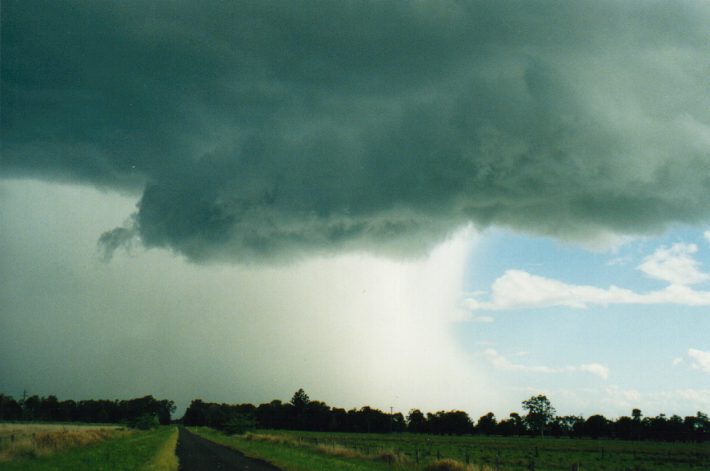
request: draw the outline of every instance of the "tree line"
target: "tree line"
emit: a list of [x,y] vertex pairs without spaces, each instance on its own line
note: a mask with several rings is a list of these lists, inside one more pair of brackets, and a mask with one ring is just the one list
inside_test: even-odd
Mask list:
[[310,399],[301,388],[293,396],[289,403],[276,400],[256,406],[252,404],[241,404],[235,405],[204,402],[198,399],[193,401],[187,409],[182,420],[185,425],[211,427],[231,433],[238,433],[250,428],[279,429],[314,431],[375,433],[401,432],[457,435],[478,434],[508,436],[525,436],[544,435],[575,438],[603,438],[633,440],[704,441],[710,437],[710,421],[705,413],[699,412],[694,416],[682,417],[675,415],[668,417],[663,413],[655,417],[644,417],[639,409],[634,409],[630,415],[613,420],[595,414],[585,419],[580,416],[558,416],[545,395],[534,396],[522,403],[525,416],[515,412],[499,421],[491,411],[474,422],[466,412],[455,410],[424,414],[418,409],[411,409],[406,417],[400,413],[387,413],[369,406],[348,410],[329,406],[323,402]]
[[174,402],[170,400],[161,400],[148,396],[126,400],[58,400],[56,396],[52,395],[45,397],[34,395],[17,400],[10,396],[0,394],[0,420],[11,421],[81,422],[86,423],[118,423],[140,428],[145,428],[159,424],[169,424],[171,420],[171,415],[175,410]]
[[[639,409],[633,409],[630,416],[623,416],[613,420],[598,414],[586,418],[579,416],[558,416],[547,397],[543,395],[534,396],[522,402],[523,416],[515,411],[499,421],[491,411],[474,422],[466,412],[457,410],[426,413],[414,408],[405,416],[401,413],[386,412],[367,406],[348,410],[330,406],[323,402],[312,399],[300,388],[287,403],[277,400],[257,405],[215,403],[193,400],[180,421],[189,426],[208,426],[230,433],[237,433],[251,429],[275,429],[340,432],[381,433],[400,432],[460,435],[480,434],[506,436],[546,436],[580,438],[605,438],[631,440],[704,441],[710,439],[710,419],[703,411],[688,417],[659,415],[645,418]],[[11,421],[81,422],[88,423],[118,423],[143,428],[159,424],[169,424],[176,408],[173,401],[148,396],[126,400],[59,400],[54,396],[42,397],[35,395],[16,400],[0,393],[0,420]]]

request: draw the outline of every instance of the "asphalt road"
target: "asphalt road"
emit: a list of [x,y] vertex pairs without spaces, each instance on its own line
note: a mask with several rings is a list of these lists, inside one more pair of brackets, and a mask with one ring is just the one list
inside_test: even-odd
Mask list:
[[179,471],[210,471],[214,470],[227,471],[280,471],[280,469],[263,461],[250,458],[237,451],[202,438],[180,427],[176,452],[180,462]]

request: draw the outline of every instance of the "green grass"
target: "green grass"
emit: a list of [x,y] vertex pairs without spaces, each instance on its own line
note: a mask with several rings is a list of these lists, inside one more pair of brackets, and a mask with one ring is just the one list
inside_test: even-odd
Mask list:
[[166,448],[175,435],[176,427],[160,427],[150,431],[135,431],[122,436],[70,449],[46,456],[13,460],[0,463],[0,470],[18,471],[81,470],[111,470],[116,471],[149,469],[167,471],[175,468],[163,467],[165,462],[158,457]]
[[[374,455],[384,450],[392,450],[408,457],[409,464],[398,467],[402,469],[423,469],[438,458],[450,458],[463,462],[467,460],[478,468],[506,471],[527,471],[533,461],[537,471],[569,470],[577,463],[582,470],[637,471],[710,470],[710,443],[670,443],[558,438],[498,437],[469,436],[465,437],[401,434],[362,434],[268,431],[258,432],[274,437],[269,443],[240,437],[225,437],[216,432],[202,429],[200,433],[211,439],[239,449],[249,455],[263,457],[287,470],[324,469],[390,469],[387,464],[367,459],[344,460],[331,457],[317,451],[315,446],[324,445],[342,447],[353,450],[362,455]],[[316,455],[323,461],[307,463],[307,459],[316,460]],[[285,444],[274,443],[279,436]]]
[[172,427],[172,431],[165,442],[160,447],[152,458],[143,469],[143,471],[178,471],[179,463],[176,453],[176,449],[178,438],[178,431],[177,427]]
[[344,471],[384,471],[392,469],[386,462],[375,462],[365,459],[331,456],[319,452],[309,447],[295,446],[264,441],[248,440],[241,436],[227,436],[211,429],[199,427],[189,427],[190,431],[194,432],[210,440],[239,450],[248,456],[263,459],[287,471],[311,471],[315,470]]

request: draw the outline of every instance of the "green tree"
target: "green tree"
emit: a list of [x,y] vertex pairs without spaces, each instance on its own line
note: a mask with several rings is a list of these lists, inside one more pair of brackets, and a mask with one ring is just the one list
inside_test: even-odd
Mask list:
[[480,417],[476,426],[477,431],[484,434],[491,434],[495,433],[496,428],[498,424],[494,414],[490,412],[485,415]]
[[303,389],[299,389],[299,390],[295,392],[291,400],[291,403],[298,412],[303,411],[310,402],[309,396],[305,393]]
[[411,409],[407,417],[407,427],[409,432],[418,433],[422,433],[425,431],[426,423],[426,419],[423,413],[418,409]]
[[537,395],[539,396],[534,396],[522,402],[523,409],[525,409],[528,413],[525,419],[529,426],[534,430],[539,430],[541,436],[544,436],[544,432],[545,426],[553,420],[556,413],[549,400],[545,395]]

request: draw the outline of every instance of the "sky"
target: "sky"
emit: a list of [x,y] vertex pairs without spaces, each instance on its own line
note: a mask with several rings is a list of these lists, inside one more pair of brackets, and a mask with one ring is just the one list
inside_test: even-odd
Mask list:
[[463,409],[476,418],[491,410],[501,419],[532,395],[546,394],[560,413],[619,417],[638,407],[647,415],[710,411],[710,119],[710,4],[702,1],[630,1],[200,2],[9,1],[2,5],[0,217],[0,392],[18,397],[24,392],[67,398],[125,398],[148,394],[176,400],[180,411],[193,399],[233,403],[288,400],[298,387],[333,406],[436,410]]

